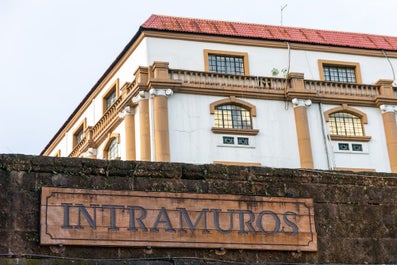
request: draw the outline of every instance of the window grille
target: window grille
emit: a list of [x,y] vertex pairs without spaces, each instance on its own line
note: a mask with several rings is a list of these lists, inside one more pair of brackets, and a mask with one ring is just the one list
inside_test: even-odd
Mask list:
[[364,136],[364,134],[362,122],[360,118],[352,114],[343,112],[338,112],[329,115],[329,120],[330,134],[332,135],[355,136]]
[[338,82],[353,83],[357,83],[356,78],[355,67],[339,66],[330,66],[324,65],[323,67],[324,75],[324,79],[327,81]]
[[113,138],[109,144],[107,152],[107,159],[109,160],[116,159],[118,156],[118,146],[116,138]]
[[222,73],[227,74],[244,75],[244,58],[242,57],[231,56],[215,55],[211,54],[208,56],[209,70],[211,72]]
[[250,111],[242,107],[235,105],[222,105],[215,108],[215,127],[222,128],[227,128],[248,129],[252,129]]

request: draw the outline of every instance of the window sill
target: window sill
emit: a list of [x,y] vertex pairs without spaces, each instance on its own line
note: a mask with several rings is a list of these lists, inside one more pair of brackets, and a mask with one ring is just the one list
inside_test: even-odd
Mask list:
[[330,135],[330,139],[332,140],[343,141],[350,141],[365,142],[369,142],[371,140],[371,136],[350,136],[334,135]]
[[259,130],[255,129],[240,129],[226,128],[222,128],[212,127],[211,131],[214,133],[219,134],[230,134],[247,135],[257,135],[259,132]]

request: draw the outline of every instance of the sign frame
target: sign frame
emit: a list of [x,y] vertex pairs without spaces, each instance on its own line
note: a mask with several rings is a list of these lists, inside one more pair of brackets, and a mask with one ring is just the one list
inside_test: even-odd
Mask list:
[[313,199],[307,198],[268,197],[224,194],[206,194],[130,191],[96,190],[65,188],[43,187],[41,202],[41,233],[40,242],[44,245],[76,245],[99,246],[203,248],[246,249],[298,251],[317,251],[317,234],[315,229]]

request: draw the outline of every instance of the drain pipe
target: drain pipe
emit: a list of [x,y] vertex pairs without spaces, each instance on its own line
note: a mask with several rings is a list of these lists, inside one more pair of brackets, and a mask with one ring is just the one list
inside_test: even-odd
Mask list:
[[391,62],[391,61],[384,50],[382,50],[383,55],[384,55],[388,62],[391,68],[393,76],[393,83],[394,83],[396,78],[395,77],[395,73],[394,68]]
[[328,168],[329,170],[333,170],[335,167],[335,161],[333,155],[333,151],[331,154],[330,149],[330,144],[331,146],[331,152],[332,150],[332,146],[328,137],[327,130],[323,113],[323,106],[321,102],[320,101],[318,105],[319,107],[320,117],[322,130],[323,140],[324,142],[326,155]]

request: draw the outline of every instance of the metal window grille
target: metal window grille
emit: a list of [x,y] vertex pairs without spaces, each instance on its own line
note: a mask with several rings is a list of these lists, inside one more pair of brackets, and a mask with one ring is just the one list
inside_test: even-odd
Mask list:
[[363,128],[361,119],[358,117],[349,113],[342,112],[338,112],[338,113],[331,114],[329,117],[329,124],[331,136],[332,135],[355,136],[364,136]]
[[223,137],[223,144],[234,144],[234,137],[224,136]]
[[363,145],[361,144],[352,144],[352,151],[361,152],[363,152]]
[[222,105],[215,108],[215,127],[222,128],[227,128],[248,129],[252,129],[250,111],[242,107],[235,105]]
[[355,67],[335,66],[323,66],[324,75],[324,79],[327,81],[338,82],[352,83],[356,83],[356,78]]
[[347,143],[339,143],[338,146],[339,150],[348,151],[349,149],[349,144]]
[[238,145],[249,145],[249,138],[245,137],[239,137],[237,138],[238,142]]
[[212,72],[228,74],[243,75],[244,75],[244,63],[243,57],[226,56],[218,55],[210,55],[208,56],[209,64],[209,71]]

